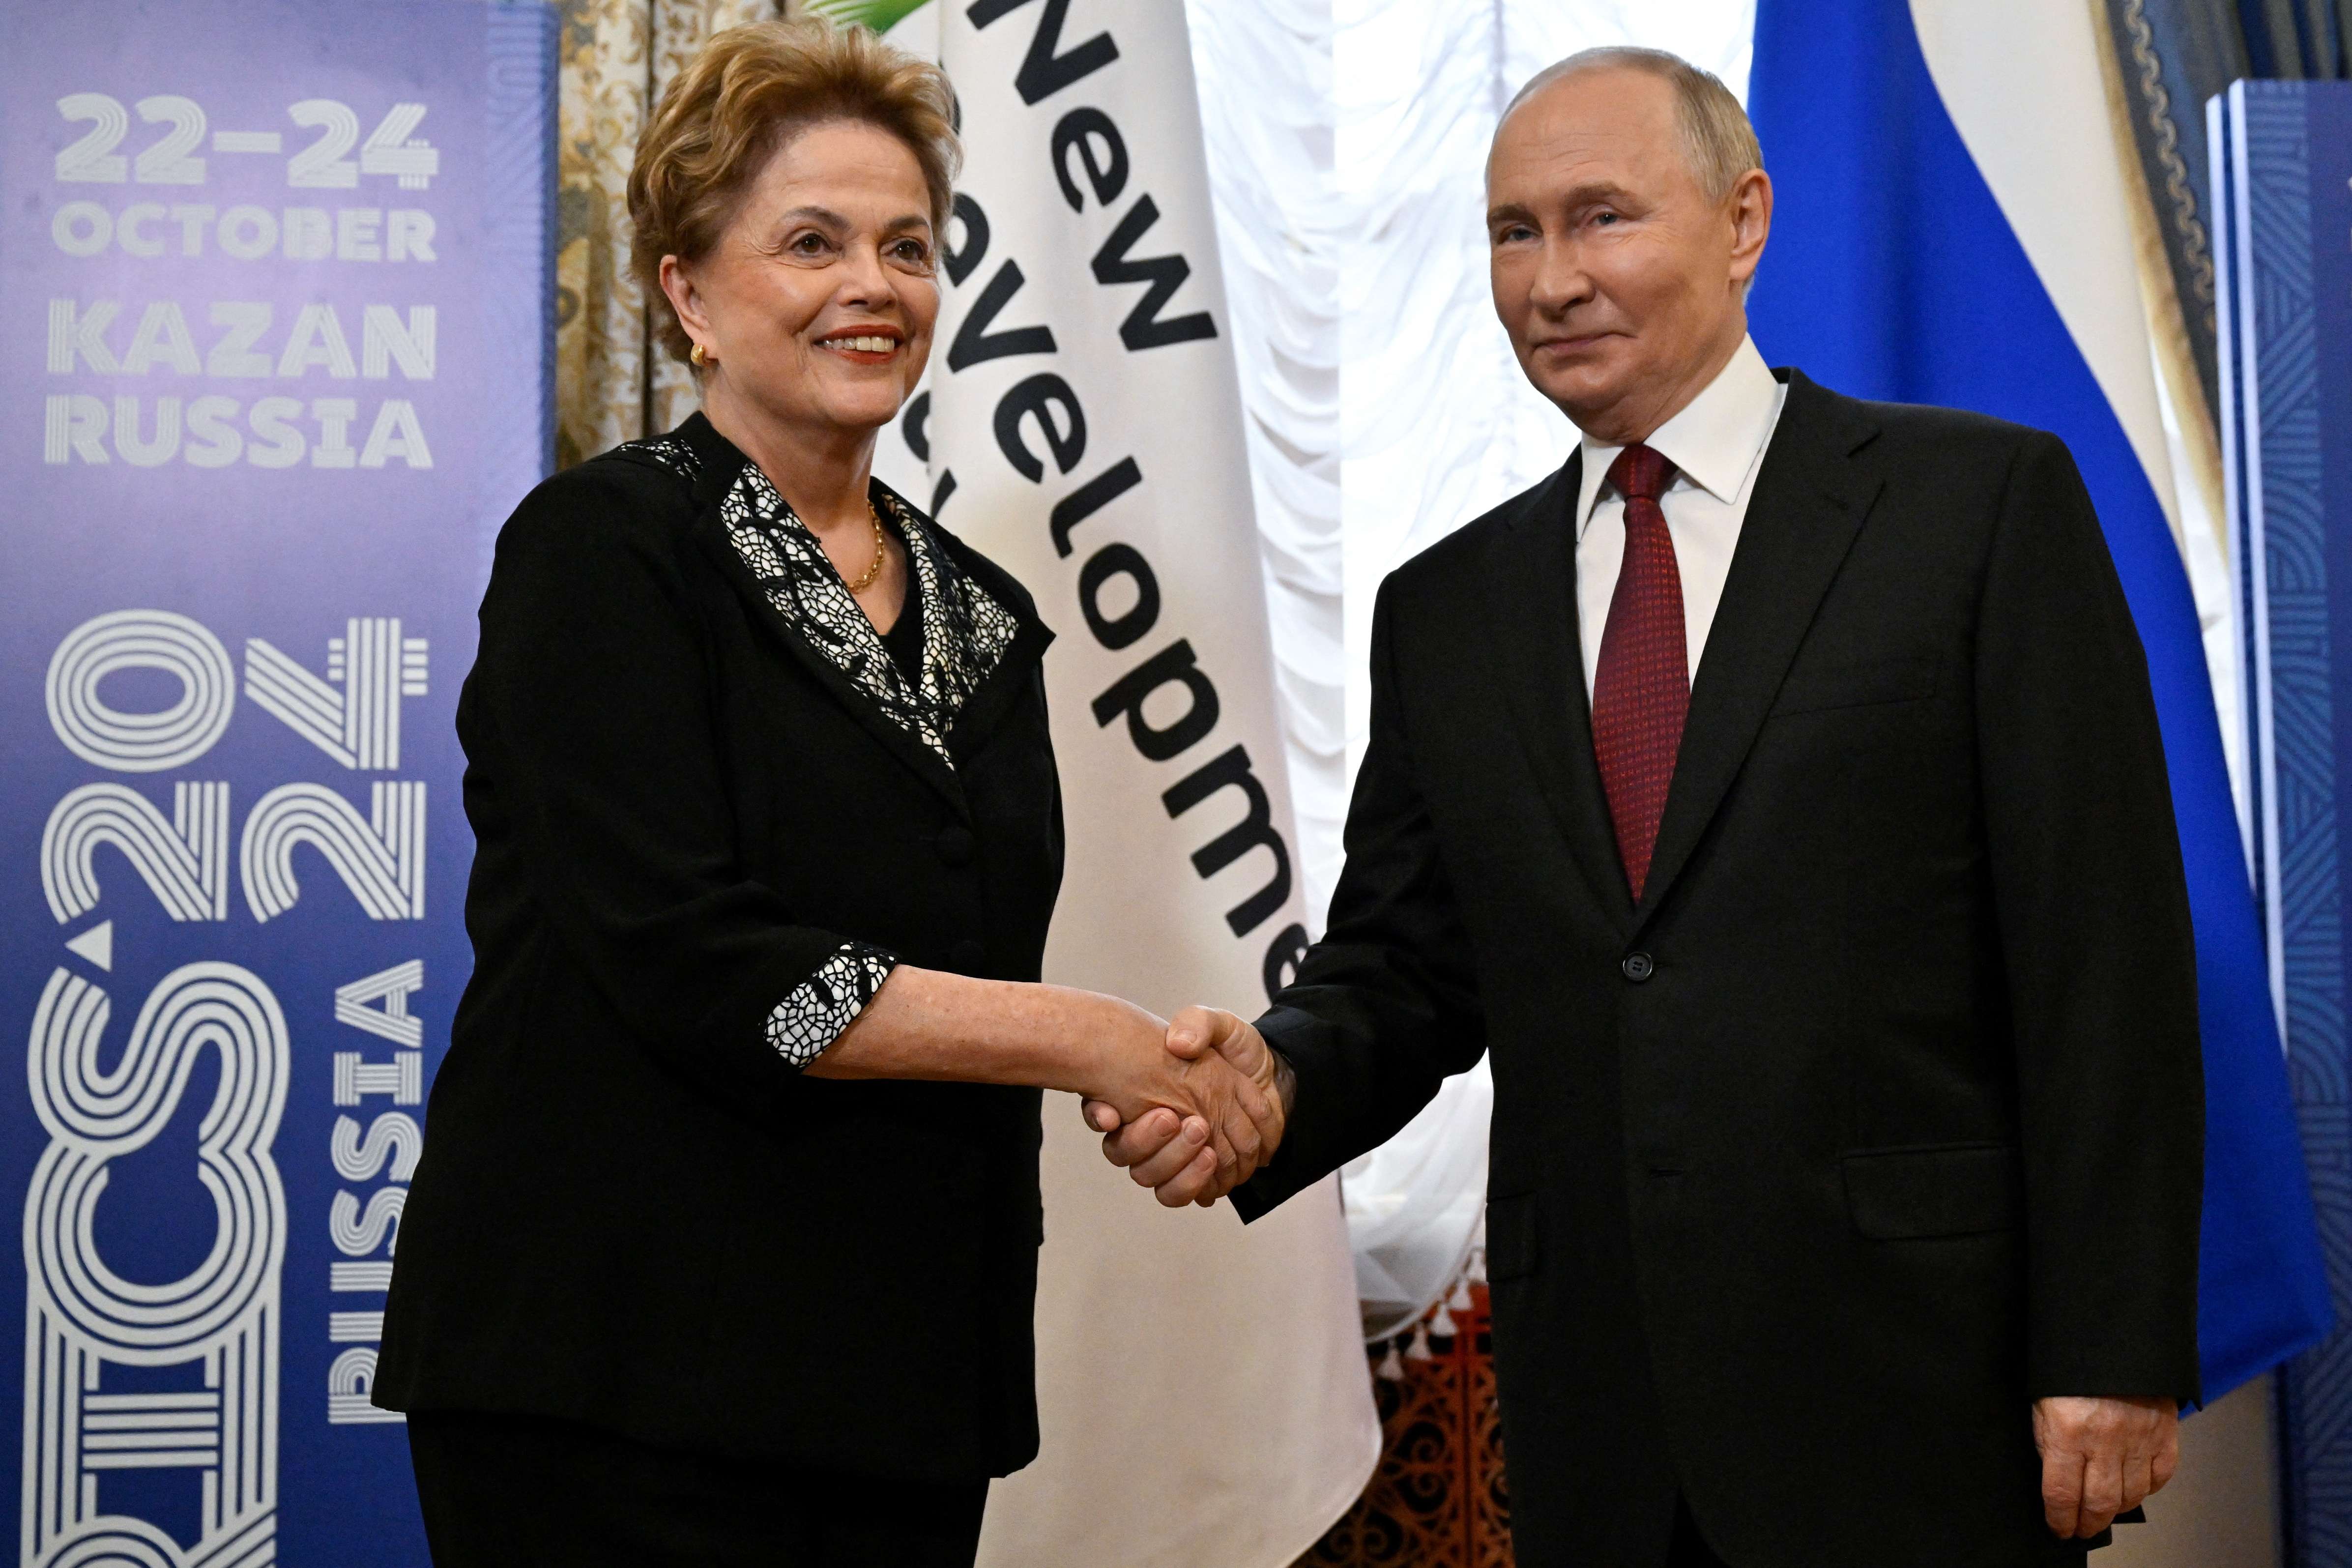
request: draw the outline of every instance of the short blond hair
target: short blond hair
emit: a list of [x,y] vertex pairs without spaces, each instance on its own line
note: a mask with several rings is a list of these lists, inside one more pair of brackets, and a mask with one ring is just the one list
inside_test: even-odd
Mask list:
[[[845,120],[869,123],[898,137],[913,153],[924,175],[934,236],[944,233],[961,155],[954,94],[939,67],[882,42],[872,31],[814,16],[740,26],[716,33],[670,83],[641,136],[626,190],[634,239],[631,268],[649,304],[663,299],[658,274],[666,254],[691,262],[708,255],[732,219],[744,192],[776,149],[793,132],[819,122]],[[660,343],[675,359],[688,360],[692,342],[665,301],[655,312]]]
[[1590,48],[1563,58],[1536,74],[1510,101],[1497,123],[1531,95],[1563,78],[1590,69],[1618,68],[1635,69],[1666,81],[1674,90],[1677,121],[1689,167],[1710,201],[1722,204],[1743,174],[1764,168],[1760,144],[1744,108],[1718,77],[1666,50],[1616,45]]

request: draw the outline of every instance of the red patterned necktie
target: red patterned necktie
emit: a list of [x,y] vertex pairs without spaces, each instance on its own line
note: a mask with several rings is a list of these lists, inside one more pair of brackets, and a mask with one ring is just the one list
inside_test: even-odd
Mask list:
[[1674,466],[1655,451],[1639,443],[1622,449],[1608,470],[1607,480],[1624,497],[1624,553],[1600,650],[1593,690],[1592,721],[1598,764],[1629,887],[1637,903],[1642,896],[1682,736],[1689,698],[1684,601],[1675,550],[1659,499],[1674,475]]

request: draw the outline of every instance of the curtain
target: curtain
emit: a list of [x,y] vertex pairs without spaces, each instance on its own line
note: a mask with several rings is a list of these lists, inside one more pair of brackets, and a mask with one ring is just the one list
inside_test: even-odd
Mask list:
[[2232,0],[2104,0],[2130,133],[2147,186],[2172,297],[2177,301],[2208,421],[2218,407],[2214,278],[2210,211],[2211,192],[2204,120],[2206,100],[2251,70],[2246,42]]
[[2148,191],[2168,277],[2210,424],[2218,405],[2210,172],[2205,131],[2206,100],[2240,78],[2342,79],[2352,74],[2352,0],[2097,0],[2106,21],[2132,140]]
[[[2342,79],[2352,74],[2352,0],[2236,0],[2234,9],[2243,31],[2252,74],[2264,78]],[[2225,0],[2208,0],[2225,13],[2234,8]]]
[[1361,1498],[1293,1568],[1512,1568],[1515,1563],[1501,1439],[1487,1289],[1465,1284],[1453,1301],[1437,1306],[1412,1333],[1372,1350],[1374,1389],[1384,1436],[1383,1458]]
[[567,467],[625,441],[670,428],[695,407],[695,389],[687,368],[657,353],[649,330],[648,304],[630,274],[630,243],[625,189],[639,135],[661,91],[713,31],[779,14],[778,0],[562,0],[557,264],[557,463]]

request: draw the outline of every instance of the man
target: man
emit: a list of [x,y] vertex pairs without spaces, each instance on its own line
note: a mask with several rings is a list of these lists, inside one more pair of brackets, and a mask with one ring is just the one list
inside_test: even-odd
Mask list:
[[[1493,297],[1525,372],[1582,434],[1566,468],[1399,569],[1374,612],[1371,723],[1328,933],[1258,1025],[1197,1009],[1176,1020],[1171,1047],[1277,1068],[1291,1113],[1282,1146],[1234,1199],[1254,1216],[1397,1131],[1451,1074],[1490,1051],[1496,1090],[1486,1245],[1515,1534],[1522,1568],[1882,1568],[2071,1563],[2174,1469],[2177,1405],[2198,1395],[2194,1315],[2202,1111],[2191,928],[2143,654],[2085,490],[2055,437],[1959,412],[1856,402],[1766,366],[1746,336],[1744,294],[1766,244],[1772,192],[1745,115],[1719,82],[1668,55],[1601,49],[1545,71],[1504,114],[1487,165]],[[1107,1152],[1173,1204],[1219,1193],[1199,1131],[1159,1111],[1106,1138]]]

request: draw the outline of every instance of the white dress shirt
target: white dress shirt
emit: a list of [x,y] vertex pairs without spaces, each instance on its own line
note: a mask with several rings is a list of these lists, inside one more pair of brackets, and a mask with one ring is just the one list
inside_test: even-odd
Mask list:
[[[1676,558],[1684,603],[1688,668],[1695,685],[1704,647],[1718,606],[1758,473],[1785,399],[1786,386],[1775,379],[1749,338],[1706,388],[1644,443],[1674,464],[1675,474],[1661,501]],[[1589,698],[1624,551],[1623,497],[1604,483],[1608,468],[1622,447],[1585,437],[1581,439],[1582,466],[1575,560],[1583,674]]]

